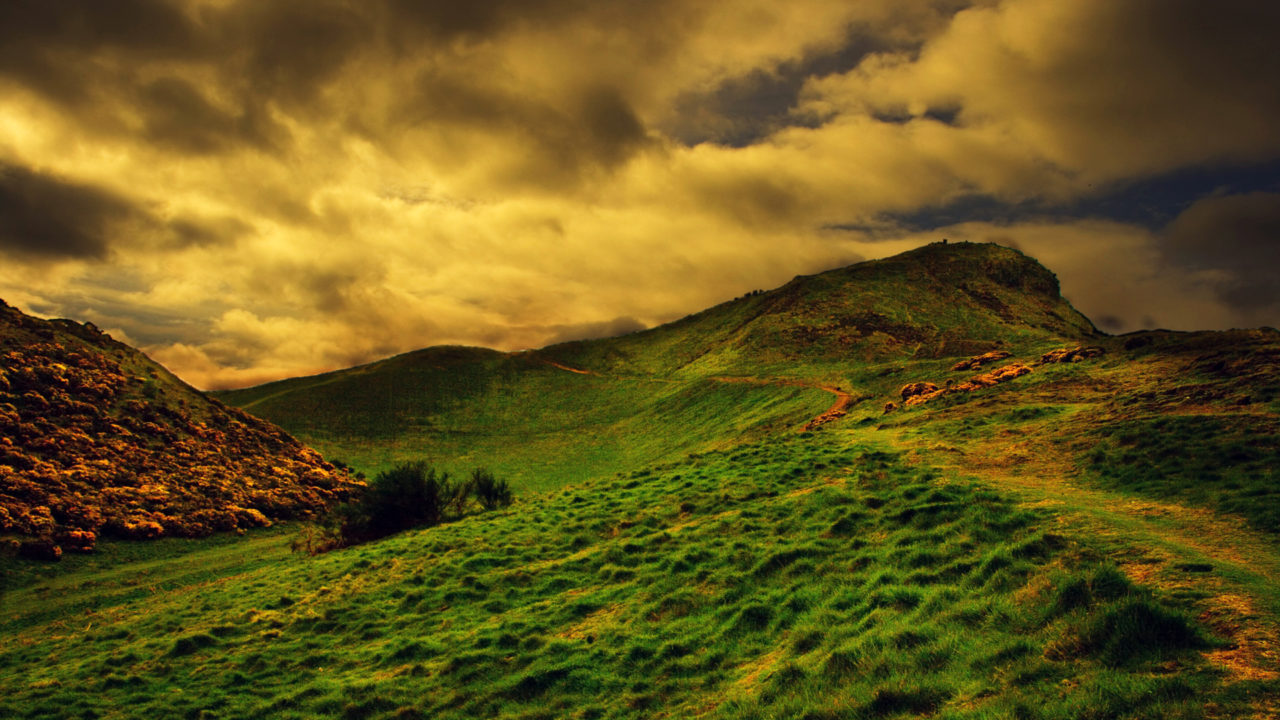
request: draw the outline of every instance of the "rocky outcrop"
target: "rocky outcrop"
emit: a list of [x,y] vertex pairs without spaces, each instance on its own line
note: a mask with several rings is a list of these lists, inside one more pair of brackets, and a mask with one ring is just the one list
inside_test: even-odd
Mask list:
[[[922,404],[944,396],[960,393],[965,393],[994,386],[1033,372],[1032,366],[1019,362],[1015,362],[983,374],[976,375],[963,382],[953,383],[949,381],[944,387],[940,388],[932,382],[919,382],[908,385],[902,388],[903,406],[912,406]],[[890,408],[886,406],[885,412],[891,412]]]
[[913,382],[901,388],[900,393],[901,398],[904,402],[908,402],[913,398],[936,393],[939,389],[936,384],[929,382]]
[[1040,359],[1040,364],[1049,364],[1077,362],[1102,356],[1106,351],[1101,347],[1091,346],[1087,347],[1065,348],[1052,350],[1042,355]]
[[1012,357],[1012,353],[1004,350],[995,350],[958,362],[950,368],[953,371],[964,371],[975,370],[987,364]]

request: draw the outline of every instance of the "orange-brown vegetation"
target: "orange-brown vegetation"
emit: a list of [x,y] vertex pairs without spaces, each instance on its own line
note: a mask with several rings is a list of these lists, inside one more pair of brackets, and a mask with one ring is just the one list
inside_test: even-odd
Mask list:
[[1100,347],[1092,346],[1088,347],[1064,348],[1056,349],[1043,354],[1040,359],[1040,364],[1074,362],[1099,357],[1105,354],[1105,349]]
[[[271,519],[308,516],[348,496],[361,484],[276,427],[210,399],[177,380],[142,355],[87,325],[31,318],[0,302],[0,534],[25,535],[67,551],[92,551],[99,534],[138,539],[172,536],[201,536],[216,532],[270,524]],[[29,556],[54,554],[30,543]]]
[[[1013,362],[986,373],[976,375],[965,381],[957,383],[950,380],[941,388],[935,383],[924,381],[912,382],[902,387],[900,393],[903,406],[918,405],[946,395],[972,391],[997,385],[1033,372],[1033,366],[1022,362]],[[1106,352],[1103,347],[1060,348],[1044,353],[1035,365],[1077,362],[1102,356]],[[994,361],[1012,357],[1012,353],[1002,350],[995,350],[963,360],[952,366],[953,371],[973,370]],[[885,404],[884,413],[895,411],[898,406],[892,402]]]
[[914,382],[904,386],[900,391],[901,398],[905,402],[915,397],[936,393],[939,389],[936,384],[929,382]]
[[1031,366],[1019,362],[1015,362],[983,374],[975,375],[966,381],[958,383],[949,383],[940,389],[935,383],[923,382],[912,383],[902,388],[901,393],[906,406],[921,404],[946,395],[972,391],[993,386],[1033,372]]
[[1013,353],[1003,350],[995,350],[963,360],[952,366],[952,371],[962,371],[975,370],[986,364],[1011,357]]

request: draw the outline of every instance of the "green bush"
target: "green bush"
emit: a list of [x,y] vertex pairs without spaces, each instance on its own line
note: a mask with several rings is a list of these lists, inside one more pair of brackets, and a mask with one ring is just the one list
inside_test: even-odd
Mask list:
[[457,489],[450,479],[448,473],[438,472],[427,463],[419,461],[401,464],[392,469],[378,474],[370,483],[357,501],[339,506],[335,512],[338,531],[345,544],[350,545],[377,539],[415,527],[435,525],[443,519],[446,508],[456,496]]
[[498,479],[489,471],[478,467],[467,480],[453,482],[447,472],[438,471],[425,461],[404,463],[378,474],[367,486],[362,494],[351,502],[339,505],[325,519],[323,528],[305,528],[293,547],[312,554],[371,541],[413,528],[433,526],[447,519],[465,516],[474,498],[485,510],[508,506],[512,501],[512,492],[507,481]]
[[512,492],[507,481],[498,479],[489,471],[484,468],[476,468],[471,475],[470,484],[476,498],[486,511],[509,506],[512,501]]

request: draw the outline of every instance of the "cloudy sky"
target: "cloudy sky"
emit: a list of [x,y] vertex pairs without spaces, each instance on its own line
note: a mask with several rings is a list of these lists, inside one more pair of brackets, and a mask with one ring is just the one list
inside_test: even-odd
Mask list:
[[8,0],[0,4],[0,297],[30,313],[89,320],[144,349],[198,387],[221,388],[341,367],[428,345],[454,343],[513,349],[653,325],[794,276],[901,251],[942,237],[1006,243],[1034,255],[1059,275],[1066,296],[1107,331],[1280,325],[1280,40],[1280,4],[1258,0],[718,0]]

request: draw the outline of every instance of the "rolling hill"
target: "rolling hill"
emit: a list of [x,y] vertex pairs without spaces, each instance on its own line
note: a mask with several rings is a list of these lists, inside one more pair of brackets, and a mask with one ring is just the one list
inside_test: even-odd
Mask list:
[[995,244],[930,245],[897,257],[798,278],[776,290],[754,293],[657,328],[615,338],[568,343],[529,352],[507,353],[471,348],[431,348],[352,369],[221,393],[214,396],[279,425],[328,455],[374,472],[403,459],[427,456],[438,462],[487,465],[529,488],[546,488],[792,428],[799,429],[833,403],[834,397],[807,388],[844,388],[847,409],[895,391],[907,368],[919,363],[999,349],[1032,355],[1102,335],[1060,296],[1055,276],[1031,258]]

